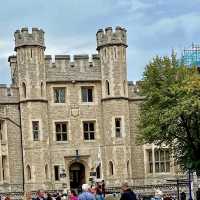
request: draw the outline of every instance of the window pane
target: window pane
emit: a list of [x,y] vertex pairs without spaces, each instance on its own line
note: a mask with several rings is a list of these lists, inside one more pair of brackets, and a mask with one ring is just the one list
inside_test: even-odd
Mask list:
[[161,162],[160,164],[161,168],[161,172],[165,172],[165,167],[164,162]]
[[87,96],[87,88],[83,88],[81,89],[82,93],[82,100],[83,102],[87,102],[88,101]]
[[166,162],[166,172],[170,172],[170,162]]
[[56,89],[54,89],[54,101],[55,103],[59,103],[59,91]]
[[155,163],[155,172],[159,172],[159,163]]
[[93,102],[93,99],[92,88],[88,88],[88,102]]
[[162,149],[160,152],[160,161],[164,161],[164,151]]
[[34,131],[33,134],[33,139],[34,141],[38,141],[39,139],[39,135],[38,131]]
[[61,134],[58,134],[57,132],[56,137],[56,141],[61,141]]
[[86,132],[84,132],[84,139],[87,140],[89,139],[88,133]]
[[149,166],[149,173],[153,173],[153,163],[150,163]]
[[94,123],[92,122],[93,123],[89,123],[89,129],[90,131],[94,131]]
[[63,141],[67,141],[67,134],[62,134],[63,138],[62,137]]
[[165,151],[165,160],[168,161],[170,160],[170,155],[169,151]]
[[67,129],[66,124],[62,124],[62,132],[66,133],[67,131]]
[[159,151],[157,149],[155,152],[155,161],[159,161]]
[[149,151],[149,162],[152,162],[152,151]]
[[65,89],[63,88],[61,89],[60,90],[60,94],[59,92],[60,98],[60,103],[65,103]]
[[87,131],[89,131],[88,127],[88,123],[84,123],[83,127],[84,125],[84,132]]
[[121,127],[121,119],[120,118],[116,118],[115,121],[115,126],[117,127]]
[[90,139],[92,140],[96,139],[94,137],[94,132],[90,132]]
[[39,122],[38,121],[34,121],[32,122],[33,130],[39,130]]
[[116,128],[116,137],[121,137],[121,135],[120,128]]
[[61,132],[61,124],[56,124],[56,132]]

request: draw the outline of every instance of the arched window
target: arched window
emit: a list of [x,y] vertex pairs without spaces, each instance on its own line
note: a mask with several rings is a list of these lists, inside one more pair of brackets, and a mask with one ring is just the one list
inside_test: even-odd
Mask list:
[[106,89],[107,95],[110,95],[110,85],[108,80],[106,80]]
[[99,165],[96,169],[96,178],[99,178],[97,179],[101,178],[101,164],[99,164]]
[[31,169],[29,165],[27,165],[26,168],[26,172],[27,180],[31,180],[32,176],[31,178]]
[[114,174],[113,163],[112,161],[109,161],[109,175],[113,176],[112,175]]
[[124,79],[123,85],[124,95],[126,95],[126,81]]
[[47,181],[49,178],[49,171],[47,163],[45,166],[45,177]]
[[23,91],[23,97],[26,98],[26,85],[23,81],[22,86],[22,91],[23,89],[22,93]]
[[43,93],[44,85],[42,81],[41,84],[41,89],[40,87],[41,91],[41,97],[43,97]]
[[127,175],[129,179],[130,176],[130,168],[129,159],[127,162]]

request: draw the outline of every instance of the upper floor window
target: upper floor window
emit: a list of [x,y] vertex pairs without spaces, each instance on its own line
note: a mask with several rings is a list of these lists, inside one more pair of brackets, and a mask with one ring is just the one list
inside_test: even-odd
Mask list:
[[115,118],[115,136],[118,138],[122,136],[122,130],[121,132],[122,126],[121,128],[122,123],[122,119],[120,118]]
[[89,121],[91,122],[83,122],[83,128],[84,136],[84,140],[94,140],[95,138],[95,122],[93,121]]
[[23,97],[26,98],[26,85],[23,81],[22,86]]
[[154,152],[154,160],[153,158],[153,154],[152,150],[149,150],[148,153],[149,159],[148,157],[149,165],[149,173],[153,173],[154,168],[155,169],[155,173],[165,173],[170,172],[170,154],[169,150],[161,149],[155,149]]
[[34,142],[35,141],[39,141],[39,121],[32,121],[32,125],[33,137]]
[[4,134],[3,129],[3,122],[4,121],[0,120],[0,140],[1,140],[5,139],[3,138]]
[[54,103],[65,103],[65,88],[54,88]]
[[93,87],[81,87],[81,90],[82,102],[93,102]]
[[43,89],[44,91],[44,85],[42,81],[41,83],[41,89],[40,87],[41,93],[41,97],[43,97],[44,93]]
[[57,122],[55,123],[56,131],[56,141],[67,141],[67,123],[65,122]]
[[110,95],[110,85],[108,80],[106,80],[106,89],[107,95]]

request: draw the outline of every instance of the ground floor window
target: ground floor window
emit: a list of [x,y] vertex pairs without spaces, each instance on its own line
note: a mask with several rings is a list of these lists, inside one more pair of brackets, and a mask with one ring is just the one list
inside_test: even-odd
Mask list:
[[170,153],[168,149],[149,149],[151,150],[147,150],[148,158],[148,173],[166,173],[170,172]]

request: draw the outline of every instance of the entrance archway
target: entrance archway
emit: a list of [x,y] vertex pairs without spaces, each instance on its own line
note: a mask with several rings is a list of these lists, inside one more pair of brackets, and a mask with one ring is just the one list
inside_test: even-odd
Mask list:
[[86,183],[85,182],[85,166],[83,164],[76,162],[74,163],[72,163],[69,169],[70,184],[70,188],[74,188],[73,189],[77,188],[81,188],[82,184]]

